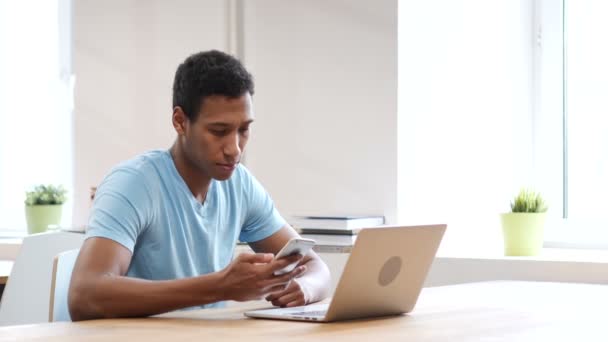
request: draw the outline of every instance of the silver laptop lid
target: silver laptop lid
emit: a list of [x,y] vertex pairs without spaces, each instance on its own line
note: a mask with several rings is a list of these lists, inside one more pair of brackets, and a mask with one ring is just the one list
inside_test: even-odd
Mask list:
[[328,321],[406,313],[411,311],[415,305],[446,228],[445,223],[436,225],[412,226],[392,226],[364,229],[359,233],[355,244],[336,289],[325,319]]

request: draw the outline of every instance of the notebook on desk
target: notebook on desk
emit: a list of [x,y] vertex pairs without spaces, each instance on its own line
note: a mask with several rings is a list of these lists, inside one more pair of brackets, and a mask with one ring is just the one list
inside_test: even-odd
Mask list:
[[317,322],[327,322],[351,319],[401,314],[410,312],[414,307],[447,225],[441,225],[386,227],[362,230],[359,234],[330,303],[326,304],[315,304],[291,308],[277,308],[249,311],[244,314],[249,317]]

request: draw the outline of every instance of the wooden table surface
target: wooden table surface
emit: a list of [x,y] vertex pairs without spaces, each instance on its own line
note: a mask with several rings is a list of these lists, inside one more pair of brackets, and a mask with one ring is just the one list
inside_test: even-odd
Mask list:
[[608,305],[608,286],[600,285],[504,281],[445,286],[424,289],[414,311],[407,315],[331,323],[316,323],[251,319],[243,316],[243,308],[182,311],[149,318],[98,320],[74,323],[68,322],[5,327],[0,328],[0,341],[24,340],[49,341],[227,341],[235,340],[250,341],[288,340],[319,341],[514,341],[608,341],[607,316],[605,312]]

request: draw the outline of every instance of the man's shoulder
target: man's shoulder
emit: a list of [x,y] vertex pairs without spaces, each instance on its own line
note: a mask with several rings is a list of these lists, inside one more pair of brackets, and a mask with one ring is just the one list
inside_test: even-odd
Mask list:
[[132,174],[136,176],[142,176],[144,177],[150,174],[155,174],[164,171],[168,152],[164,150],[152,150],[138,155],[130,159],[124,161],[116,165],[110,172],[110,174],[117,173],[123,173]]
[[143,186],[150,187],[158,183],[159,179],[163,177],[163,174],[167,172],[166,160],[168,152],[161,150],[155,150],[143,153],[120,163],[113,167],[104,179],[100,187],[109,186],[116,189],[115,185],[121,188],[125,187],[130,188]]
[[155,165],[164,163],[168,155],[168,151],[164,150],[152,150],[140,154],[135,156],[130,159],[121,162],[114,167],[114,169],[125,169],[144,170]]

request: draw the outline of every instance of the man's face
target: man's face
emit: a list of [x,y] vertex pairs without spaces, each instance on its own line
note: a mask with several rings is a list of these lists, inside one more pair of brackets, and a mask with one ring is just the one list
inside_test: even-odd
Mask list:
[[186,120],[186,128],[184,136],[184,148],[187,157],[192,164],[208,177],[219,180],[226,180],[231,176],[240,160],[249,136],[249,127],[253,120],[251,95],[247,93],[237,98],[230,98],[218,95],[209,96],[205,98],[194,122]]

